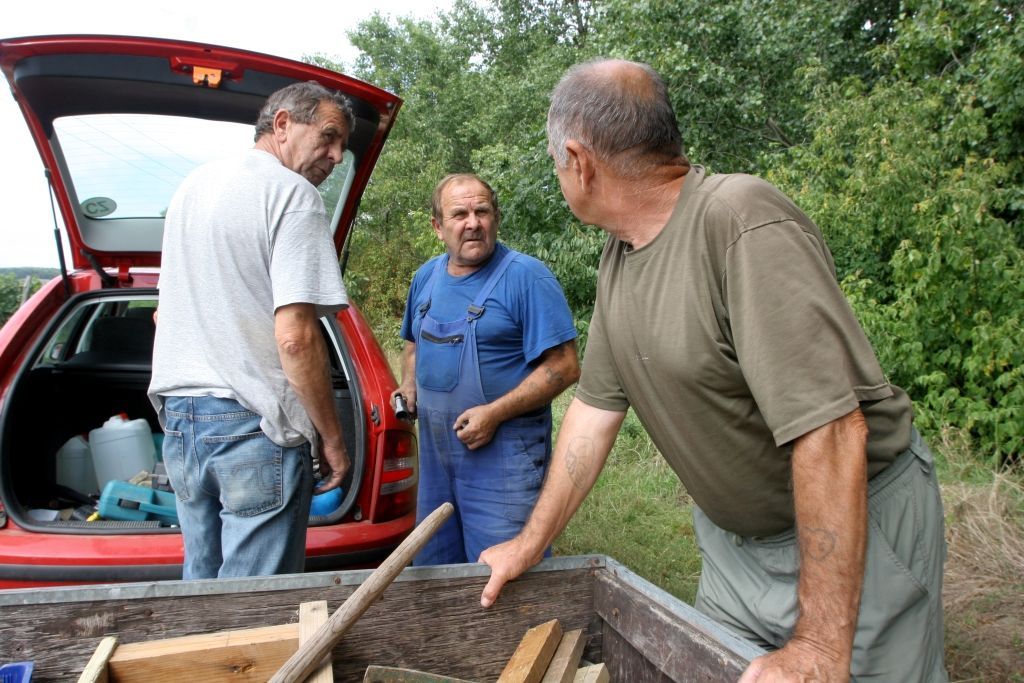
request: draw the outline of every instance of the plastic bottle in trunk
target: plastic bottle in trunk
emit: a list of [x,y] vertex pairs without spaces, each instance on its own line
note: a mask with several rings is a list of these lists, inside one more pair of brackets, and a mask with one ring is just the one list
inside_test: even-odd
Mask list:
[[156,460],[155,446],[148,422],[144,419],[129,420],[123,412],[108,419],[103,426],[89,431],[89,441],[97,481],[102,489],[111,480],[127,481],[143,470],[153,472]]
[[58,484],[87,495],[98,493],[99,489],[89,444],[83,435],[76,435],[63,444],[57,452],[56,459],[56,479]]

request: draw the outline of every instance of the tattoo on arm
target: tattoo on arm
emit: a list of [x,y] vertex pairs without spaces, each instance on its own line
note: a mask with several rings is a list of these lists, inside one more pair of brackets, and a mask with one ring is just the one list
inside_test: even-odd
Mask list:
[[564,382],[564,375],[560,372],[551,368],[544,368],[547,376],[546,380],[548,385],[561,386]]
[[509,396],[510,396],[517,411],[524,411],[530,404],[529,398],[537,389],[536,385],[527,380],[522,387],[527,391],[516,393],[510,392]]
[[566,469],[575,488],[582,490],[586,487],[591,461],[589,454],[593,445],[589,438],[577,437],[568,444],[566,451]]
[[809,558],[819,561],[825,560],[834,552],[836,545],[836,534],[829,530],[818,528],[807,528],[799,531],[800,540],[801,546],[807,551]]

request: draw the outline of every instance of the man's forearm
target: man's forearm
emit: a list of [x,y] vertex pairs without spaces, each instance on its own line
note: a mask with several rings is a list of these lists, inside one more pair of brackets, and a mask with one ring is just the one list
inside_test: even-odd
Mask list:
[[401,376],[400,381],[403,385],[410,383],[414,388],[415,384],[416,345],[414,342],[406,341],[401,355],[400,366]]
[[515,538],[485,549],[478,559],[491,567],[491,575],[481,595],[481,606],[490,607],[498,597],[505,583],[519,576],[531,566],[541,560],[544,550],[564,528],[594,484],[606,460],[626,413],[601,410],[574,399],[566,412],[550,466],[539,498],[527,523]]
[[596,481],[606,461],[625,416],[624,412],[607,411],[592,407],[574,398],[563,419],[541,494],[528,521],[519,536],[531,547],[541,552],[562,532]]
[[546,350],[537,366],[517,387],[490,403],[471,407],[461,413],[453,426],[460,440],[471,450],[479,448],[490,442],[500,425],[515,417],[547,405],[560,393],[579,378],[579,365],[573,340]]
[[517,416],[550,404],[562,392],[578,380],[580,373],[575,340],[571,340],[547,350],[541,357],[540,362],[518,386],[494,401],[488,407],[495,413],[496,421],[500,423]]
[[867,524],[866,423],[859,409],[800,438],[794,445],[792,460],[796,522],[800,553],[800,564],[798,588],[799,614],[792,638],[803,642],[826,657],[838,662],[848,671],[858,615],[865,562]]
[[326,349],[314,308],[310,305],[296,305],[281,308],[275,318],[275,332],[278,342],[279,355],[284,373],[325,444],[340,448],[344,447],[341,428],[335,411]]

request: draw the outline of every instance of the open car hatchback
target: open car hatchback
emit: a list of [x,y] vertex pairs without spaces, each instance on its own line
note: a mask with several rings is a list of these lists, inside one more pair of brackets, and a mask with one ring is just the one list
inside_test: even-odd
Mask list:
[[[203,162],[252,145],[255,119],[267,95],[293,82],[314,80],[349,97],[356,119],[343,160],[319,189],[331,220],[338,254],[343,254],[361,196],[402,101],[394,95],[353,78],[315,66],[241,50],[169,40],[108,36],[47,36],[0,40],[0,64],[39,149],[72,257],[69,265],[61,255],[62,274],[29,298],[0,331],[0,588],[181,578],[182,541],[159,461],[160,426],[146,395],[150,373],[164,211],[183,176]],[[343,484],[343,499],[326,508],[310,510],[306,571],[372,565],[384,558],[414,526],[418,452],[412,425],[396,418],[388,403],[395,382],[385,356],[355,304],[333,317],[322,320],[336,405],[353,465]],[[138,427],[142,452],[153,442],[149,476],[130,478],[126,470],[111,479],[109,447],[98,438],[117,425]],[[23,230],[53,230],[56,226],[26,225]]]

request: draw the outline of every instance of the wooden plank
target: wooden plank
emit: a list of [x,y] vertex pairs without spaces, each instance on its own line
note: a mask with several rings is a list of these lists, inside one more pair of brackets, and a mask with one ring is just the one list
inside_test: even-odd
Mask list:
[[544,675],[541,683],[571,683],[577,670],[586,640],[582,629],[575,629],[564,634]]
[[[595,610],[637,653],[653,665],[653,669],[678,682],[698,680],[718,681],[736,680],[741,676],[749,661],[723,643],[722,638],[738,641],[737,636],[724,634],[725,628],[670,596],[661,602],[653,600],[610,573],[603,573],[597,577],[595,589]],[[611,677],[617,680],[647,680],[632,678],[635,662],[616,662],[607,653],[604,662],[609,665]],[[624,672],[616,669],[622,665],[628,666]],[[756,651],[749,644],[745,651]]]
[[602,663],[581,668],[576,671],[573,679],[573,683],[609,683],[610,678],[606,665]]
[[108,667],[112,681],[122,681],[126,683],[168,683],[172,681],[221,681],[265,683],[298,648],[298,624],[285,625],[219,632],[120,645],[109,660]]
[[557,619],[535,626],[527,631],[499,678],[497,683],[540,683],[562,636],[562,629]]
[[78,680],[78,683],[108,683],[109,679],[108,672],[108,662],[117,647],[118,639],[113,636],[109,636],[102,639]]
[[[327,600],[300,603],[299,614],[299,640],[300,644],[310,639],[322,625],[328,621],[329,615]],[[333,683],[334,679],[331,659],[328,655],[316,670],[307,678],[307,683]]]
[[362,683],[473,683],[470,681],[441,675],[401,668],[372,665],[367,668]]

